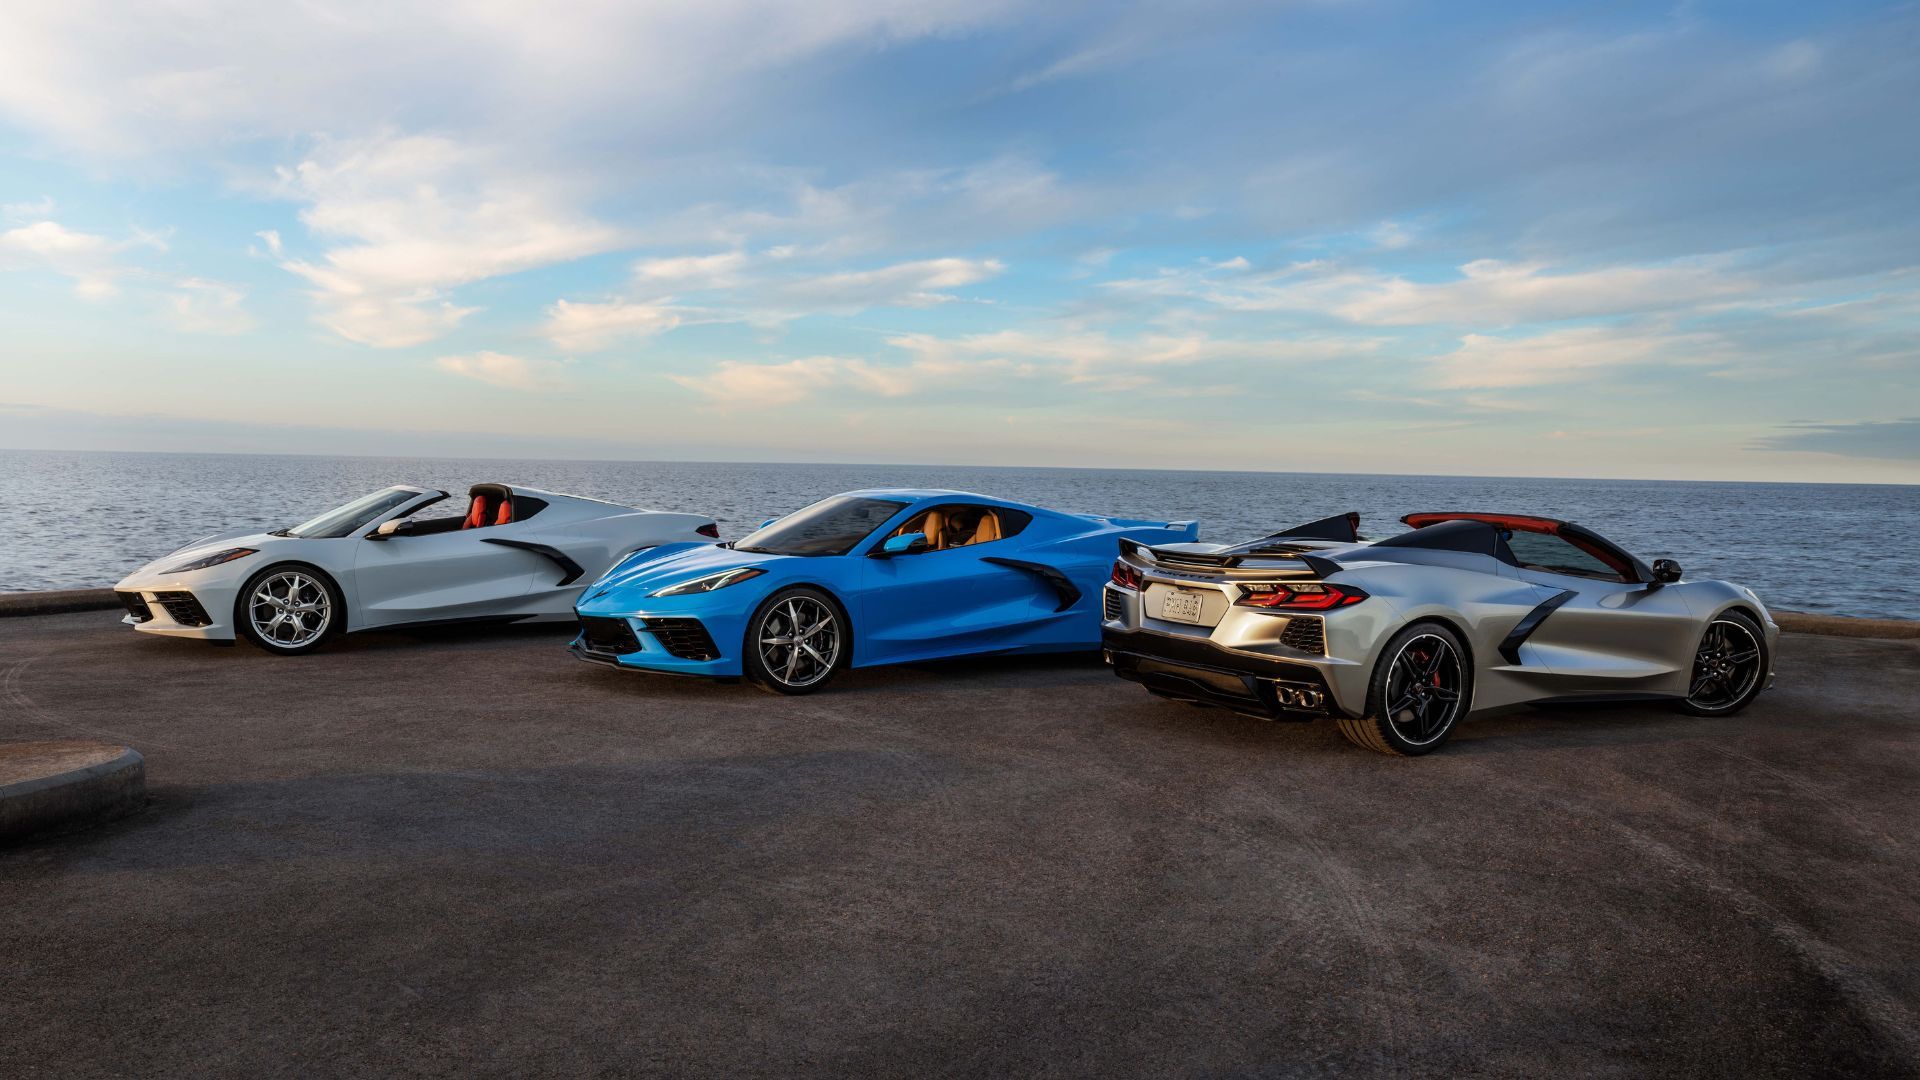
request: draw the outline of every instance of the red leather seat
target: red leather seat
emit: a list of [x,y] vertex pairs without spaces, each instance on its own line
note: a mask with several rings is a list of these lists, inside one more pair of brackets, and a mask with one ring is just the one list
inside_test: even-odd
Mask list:
[[[475,495],[472,500],[469,513],[461,526],[463,530],[483,527],[491,523],[489,501],[485,495]],[[511,510],[503,505],[502,510]]]
[[504,525],[513,522],[513,506],[510,498],[501,500],[496,517],[493,522],[494,525]]

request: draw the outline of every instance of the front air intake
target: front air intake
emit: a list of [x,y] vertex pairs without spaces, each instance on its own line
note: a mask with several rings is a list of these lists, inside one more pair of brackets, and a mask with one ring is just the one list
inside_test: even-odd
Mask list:
[[720,654],[709,633],[698,619],[686,618],[647,618],[642,620],[645,629],[655,637],[666,651],[679,658],[700,661],[717,659]]
[[117,592],[116,595],[131,617],[137,622],[143,623],[151,620],[153,616],[151,608],[139,592]]
[[212,621],[202,605],[190,592],[182,591],[155,592],[155,601],[165,609],[173,621],[183,626],[196,627],[210,625]]
[[627,620],[619,618],[580,616],[582,641],[587,651],[608,656],[618,656],[640,651],[641,645]]

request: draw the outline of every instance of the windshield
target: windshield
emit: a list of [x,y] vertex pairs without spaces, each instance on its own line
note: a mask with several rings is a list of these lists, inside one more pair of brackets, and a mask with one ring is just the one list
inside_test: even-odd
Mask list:
[[842,556],[908,504],[904,502],[849,496],[836,496],[818,502],[777,520],[747,536],[734,545],[735,550],[797,556]]
[[425,494],[415,488],[391,487],[362,497],[287,530],[286,535],[304,538],[337,538],[352,534],[403,504]]

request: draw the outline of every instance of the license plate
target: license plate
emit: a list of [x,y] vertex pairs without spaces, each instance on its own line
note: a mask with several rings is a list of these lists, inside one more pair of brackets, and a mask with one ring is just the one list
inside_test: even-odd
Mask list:
[[1202,611],[1202,597],[1200,593],[1176,592],[1168,592],[1161,597],[1161,619],[1196,624],[1201,621]]

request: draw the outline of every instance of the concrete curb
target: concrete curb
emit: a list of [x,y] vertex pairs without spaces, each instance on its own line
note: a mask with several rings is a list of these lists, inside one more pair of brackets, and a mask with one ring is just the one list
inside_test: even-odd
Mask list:
[[144,757],[128,747],[82,740],[53,741],[0,744],[0,844],[53,830],[76,828],[112,820],[139,809],[146,801]]
[[[1774,609],[1772,615],[1783,631],[1845,637],[1896,639],[1920,638],[1920,620],[1874,619],[1790,611]],[[73,589],[53,591],[0,593],[0,617],[44,615],[84,611],[116,609],[122,605],[111,589]]]
[[1888,639],[1907,639],[1920,638],[1920,621],[1884,619],[1858,618],[1821,614],[1774,610],[1772,614],[1775,621],[1786,632],[1813,634],[1829,636]]
[[120,603],[112,589],[71,589],[52,591],[17,592],[0,592],[0,617],[54,614],[80,611],[103,610],[120,607]]

